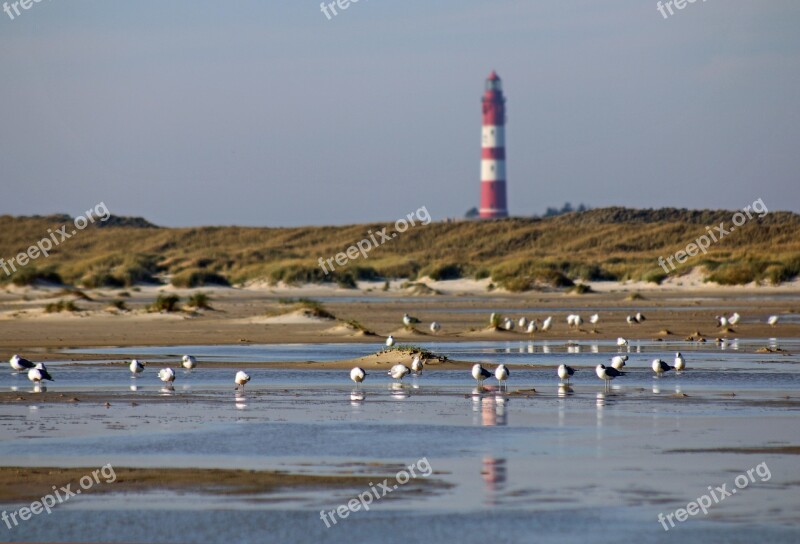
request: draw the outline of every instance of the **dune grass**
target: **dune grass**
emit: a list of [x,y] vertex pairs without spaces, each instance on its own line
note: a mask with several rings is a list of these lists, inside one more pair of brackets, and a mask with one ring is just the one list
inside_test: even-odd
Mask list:
[[[641,280],[660,283],[668,276],[658,264],[658,257],[669,257],[706,232],[706,226],[730,221],[731,211],[641,210],[606,208],[542,219],[515,218],[495,221],[437,222],[414,228],[372,250],[367,259],[355,260],[326,274],[317,261],[333,256],[385,225],[373,224],[321,227],[273,228],[216,227],[188,228],[154,228],[138,223],[87,229],[54,249],[49,257],[9,275],[0,273],[0,281],[28,285],[39,280],[91,287],[132,288],[137,283],[156,283],[171,276],[173,285],[184,287],[237,284],[260,280],[273,284],[331,283],[352,289],[359,280],[403,279],[414,282],[420,279],[491,278],[492,284],[515,292],[546,287],[570,288],[576,281],[609,280]],[[782,283],[800,275],[800,215],[786,212],[772,212],[762,218],[755,218],[709,248],[708,254],[693,257],[669,274],[674,277],[699,266],[708,271],[710,280],[728,285],[753,282]],[[0,217],[0,256],[14,256],[42,237],[42,233],[63,223],[63,217]]]

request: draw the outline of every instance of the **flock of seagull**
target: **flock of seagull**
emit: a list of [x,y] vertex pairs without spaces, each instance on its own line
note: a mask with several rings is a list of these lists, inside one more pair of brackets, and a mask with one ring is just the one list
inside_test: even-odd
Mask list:
[[[27,372],[28,379],[38,387],[42,381],[54,381],[43,363],[34,363],[16,354],[8,362],[16,372]],[[614,355],[609,366],[598,364],[595,369],[596,376],[609,387],[611,381],[626,374],[623,370],[628,360],[628,355]],[[503,364],[498,365],[492,373],[480,364],[475,364],[471,370],[471,375],[481,387],[485,380],[494,376],[502,390],[510,376],[510,370]],[[553,319],[551,315],[542,321],[540,326],[538,319],[529,320],[522,316],[517,322],[507,317],[502,320],[501,326],[506,330],[513,330],[516,325],[528,332],[547,331],[552,327]],[[417,353],[412,359],[410,368],[402,363],[396,364],[388,371],[388,375],[395,380],[401,381],[410,374],[419,375],[423,372],[426,361]],[[651,364],[652,371],[659,377],[670,371],[683,372],[686,368],[686,363],[682,353],[677,352],[672,366],[661,359],[654,359]],[[557,369],[557,374],[562,383],[569,383],[577,370],[563,363]],[[170,388],[176,378],[175,371],[167,366],[158,372],[158,378]],[[741,316],[737,312],[729,316],[716,316],[718,326],[725,327],[739,323]],[[363,368],[356,366],[350,371],[350,379],[358,386],[365,380],[367,373]],[[245,371],[237,371],[234,377],[235,387],[243,389],[251,378]],[[145,363],[133,358],[129,365],[130,371],[134,377],[145,372]],[[189,355],[183,355],[180,366],[188,370],[194,369],[197,365],[196,357]],[[567,325],[571,328],[581,326],[584,321],[579,314],[571,314],[566,317]],[[419,319],[405,313],[402,320],[406,328],[421,323]],[[637,313],[626,318],[629,325],[645,322],[646,318],[643,314]],[[770,326],[775,326],[780,319],[776,314],[768,317],[767,322]],[[615,343],[621,348],[628,346],[628,341],[620,336]],[[390,348],[397,342],[390,334],[384,343]],[[490,323],[494,325],[501,320],[495,312],[490,315]],[[441,328],[440,323],[433,321],[430,326],[431,331],[438,332]],[[589,317],[589,323],[597,324],[600,318],[597,313]]]

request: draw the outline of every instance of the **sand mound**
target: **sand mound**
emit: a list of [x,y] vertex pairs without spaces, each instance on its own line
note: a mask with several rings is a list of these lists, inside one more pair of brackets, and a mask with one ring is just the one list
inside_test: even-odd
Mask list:
[[373,332],[365,331],[347,323],[341,323],[325,330],[320,334],[335,336],[358,337],[376,336]]
[[415,328],[410,329],[403,327],[395,330],[389,334],[396,338],[411,338],[419,336],[428,336],[428,333],[423,332]]
[[484,329],[468,331],[461,335],[465,336],[482,338],[503,339],[520,339],[520,337],[528,337],[533,336],[526,332],[509,331],[502,329],[490,326]]
[[315,316],[310,310],[304,309],[299,309],[281,315],[256,317],[244,320],[249,323],[260,324],[312,324],[329,323],[335,320],[328,318],[323,318]]

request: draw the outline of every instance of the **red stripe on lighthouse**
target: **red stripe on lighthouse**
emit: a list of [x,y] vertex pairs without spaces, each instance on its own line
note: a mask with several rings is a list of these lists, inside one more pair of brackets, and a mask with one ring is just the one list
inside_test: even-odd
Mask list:
[[479,218],[501,218],[508,217],[505,172],[505,149],[504,144],[505,136],[504,132],[505,118],[505,99],[500,78],[493,71],[487,80],[484,95],[482,99],[483,131],[481,197],[479,212]]

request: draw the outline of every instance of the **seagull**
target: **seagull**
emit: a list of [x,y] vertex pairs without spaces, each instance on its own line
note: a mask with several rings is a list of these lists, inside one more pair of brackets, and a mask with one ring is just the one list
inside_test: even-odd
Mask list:
[[591,318],[589,319],[591,324],[597,324],[599,321],[599,314],[596,313],[589,317]]
[[645,321],[646,319],[646,317],[641,313],[637,313],[635,316],[636,321],[637,323],[641,323]]
[[404,313],[403,321],[404,325],[408,327],[414,324],[417,324],[421,322],[418,318],[410,316],[407,312],[405,315]]
[[358,387],[361,382],[363,382],[366,376],[366,373],[363,368],[357,366],[353,368],[350,372],[350,379],[355,382]]
[[485,369],[479,364],[475,364],[472,368],[471,373],[473,377],[478,383],[480,385],[482,385],[483,381],[488,378],[492,375],[489,371]]
[[523,317],[521,317],[518,321],[518,325],[520,329],[524,329],[527,327],[528,323],[528,322],[527,318]]
[[409,368],[402,364],[396,364],[388,371],[388,375],[394,379],[402,381],[403,378],[411,372]]
[[651,366],[654,372],[659,376],[666,372],[667,372],[676,368],[670,365],[669,365],[664,361],[660,359],[654,359]]
[[174,371],[170,368],[164,368],[159,371],[158,376],[161,381],[167,383],[169,386],[175,379],[175,375]]
[[677,351],[674,362],[674,367],[676,371],[681,371],[685,369],[685,360],[681,353]]
[[634,316],[628,315],[626,318],[627,323],[630,325],[637,323],[636,319]]
[[391,335],[389,335],[385,342],[386,346],[389,347],[390,347],[394,346],[395,342],[394,337]]
[[774,327],[778,322],[779,320],[779,316],[775,315],[773,315],[768,317],[767,322],[769,325]]
[[510,375],[509,371],[505,365],[501,364],[495,370],[495,376],[502,390],[504,382],[508,379]]
[[541,329],[543,332],[549,331],[552,325],[552,320],[553,320],[552,316],[549,316],[543,321]]
[[718,327],[723,328],[728,326],[728,321],[727,317],[723,316],[716,316]]
[[598,377],[606,382],[607,389],[610,385],[610,381],[618,377],[626,374],[613,368],[608,368],[604,365],[600,364],[596,368],[596,373]]
[[12,368],[17,371],[21,371],[34,368],[36,365],[30,361],[26,359],[21,357],[17,354],[14,354],[9,361]]
[[143,372],[145,368],[145,363],[140,362],[136,359],[133,359],[129,366],[131,373],[135,375]]
[[618,337],[616,342],[618,347],[623,347],[628,346],[628,341],[625,339],[621,337]]
[[490,324],[494,324],[498,318],[499,317],[497,313],[495,312],[493,312],[490,316]]
[[186,369],[192,369],[196,367],[196,359],[194,356],[188,355],[184,355],[182,359],[182,366]]
[[559,377],[562,381],[566,379],[569,384],[570,379],[574,374],[576,372],[574,368],[564,364],[562,364],[558,367],[557,372]]
[[736,313],[732,314],[730,318],[728,318],[728,322],[732,325],[737,325],[741,318],[740,314]]
[[508,331],[512,331],[513,330],[515,325],[513,320],[507,317],[504,321],[503,328]]
[[415,355],[412,361],[411,365],[411,369],[416,375],[420,374],[423,370],[424,365],[421,360],[420,355]]
[[530,335],[538,330],[538,324],[536,318],[528,323],[527,330],[527,331]]
[[45,367],[42,363],[39,363],[34,366],[36,367],[30,369],[27,375],[29,380],[33,382],[35,385],[39,385],[42,380],[55,381],[48,372]]
[[611,360],[611,365],[613,369],[620,370],[626,366],[626,362],[628,359],[628,355],[616,355]]
[[237,384],[237,388],[240,386],[242,390],[244,390],[245,384],[249,382],[251,378],[248,374],[243,371],[238,371],[235,376],[235,383]]
[[431,323],[430,328],[431,332],[436,333],[437,333],[441,330],[441,326],[437,321],[436,323],[435,321]]

